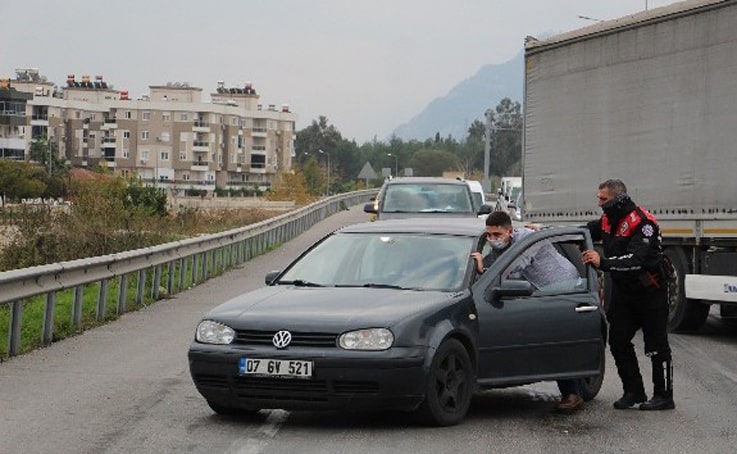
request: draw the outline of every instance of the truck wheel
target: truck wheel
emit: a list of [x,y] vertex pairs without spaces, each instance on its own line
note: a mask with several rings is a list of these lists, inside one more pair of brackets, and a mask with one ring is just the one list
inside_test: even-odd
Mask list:
[[688,261],[685,254],[681,248],[666,248],[664,253],[673,265],[675,271],[673,280],[668,283],[668,301],[669,307],[668,326],[671,331],[691,331],[698,330],[704,324],[709,312],[709,305],[701,303],[701,300],[689,299],[685,298],[685,286],[684,288],[685,276],[689,270]]

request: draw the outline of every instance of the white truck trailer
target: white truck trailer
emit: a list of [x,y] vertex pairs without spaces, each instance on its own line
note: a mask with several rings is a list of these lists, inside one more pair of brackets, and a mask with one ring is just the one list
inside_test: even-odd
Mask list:
[[609,178],[623,179],[632,198],[656,216],[662,228],[665,254],[674,262],[678,277],[670,297],[670,329],[697,330],[705,321],[711,304],[720,304],[722,317],[737,315],[737,0],[691,0],[613,20],[542,40],[527,38],[525,51],[523,168],[524,220],[550,224],[581,224],[602,215],[595,198],[599,183]]

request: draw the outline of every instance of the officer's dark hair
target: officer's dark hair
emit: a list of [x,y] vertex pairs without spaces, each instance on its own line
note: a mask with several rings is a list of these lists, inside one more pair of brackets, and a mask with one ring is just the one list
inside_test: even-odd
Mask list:
[[627,189],[625,184],[621,180],[617,179],[608,179],[600,184],[598,188],[599,190],[606,188],[612,196],[616,196],[622,194],[627,194]]
[[494,211],[488,215],[485,222],[486,226],[508,228],[512,228],[512,221],[508,213],[504,211]]

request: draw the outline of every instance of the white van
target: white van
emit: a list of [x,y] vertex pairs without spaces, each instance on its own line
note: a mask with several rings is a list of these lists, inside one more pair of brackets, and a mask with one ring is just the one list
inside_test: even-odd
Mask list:
[[480,182],[475,180],[465,180],[471,191],[473,199],[474,207],[477,211],[482,205],[486,204],[485,194],[482,186]]

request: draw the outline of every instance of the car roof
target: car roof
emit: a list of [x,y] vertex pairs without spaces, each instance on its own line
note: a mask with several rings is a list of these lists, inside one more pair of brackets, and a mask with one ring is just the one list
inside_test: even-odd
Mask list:
[[439,177],[398,177],[390,179],[386,183],[387,185],[402,184],[445,184],[462,185],[466,185],[465,181],[455,179]]
[[439,216],[437,217],[431,217],[396,219],[383,220],[379,221],[356,224],[344,227],[337,231],[341,233],[410,233],[433,234],[443,234],[473,236],[479,236],[484,230],[485,223],[483,219],[473,218],[452,218]]

